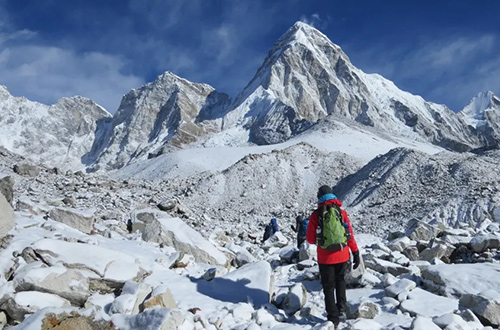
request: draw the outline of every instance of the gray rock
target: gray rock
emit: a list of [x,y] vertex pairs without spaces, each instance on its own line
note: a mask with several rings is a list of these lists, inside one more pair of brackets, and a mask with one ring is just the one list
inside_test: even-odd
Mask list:
[[388,243],[387,247],[388,246],[392,251],[397,251],[401,252],[411,244],[411,241],[409,237],[405,236],[399,238],[397,238]]
[[14,226],[14,212],[11,206],[6,199],[3,194],[0,194],[0,238],[6,236],[10,229],[11,230]]
[[87,210],[80,210],[69,208],[58,207],[51,210],[49,214],[50,218],[54,220],[65,224],[84,233],[89,234],[91,233],[94,227],[95,217],[94,212]]
[[434,240],[431,245],[424,250],[419,254],[419,259],[422,260],[429,261],[429,262],[435,258],[442,259],[448,259],[451,255],[455,248],[453,245],[448,244],[438,241]]
[[470,242],[471,247],[474,252],[478,253],[486,251],[488,249],[496,249],[500,248],[500,237],[497,235],[492,234],[488,234],[486,235],[482,235],[474,237]]
[[385,292],[387,296],[394,298],[395,298],[400,294],[405,291],[409,292],[409,291],[413,290],[416,286],[415,282],[408,279],[401,279],[399,280],[393,284],[385,288]]
[[418,260],[419,256],[419,252],[416,246],[409,246],[402,251],[402,254],[406,256],[410,261],[414,261]]
[[489,290],[480,292],[479,294],[466,294],[461,297],[459,303],[461,308],[467,308],[474,312],[479,319],[484,323],[497,327],[500,326],[500,293],[496,290],[491,289]]
[[40,172],[40,168],[34,165],[29,164],[25,163],[21,163],[23,164],[18,164],[14,165],[13,170],[17,174],[25,176],[34,177],[38,176]]
[[389,273],[395,276],[400,276],[398,275],[410,273],[413,271],[406,267],[401,266],[401,265],[384,260],[377,258],[370,258],[365,260],[366,267],[376,271],[380,273]]
[[408,223],[408,229],[406,235],[411,239],[416,241],[421,240],[428,241],[436,237],[440,231],[440,229],[426,223],[414,219]]
[[284,310],[287,315],[293,315],[302,308],[306,304],[307,300],[307,291],[303,284],[299,283],[289,288],[288,292],[279,307]]
[[380,314],[380,310],[379,306],[375,303],[371,301],[364,301],[358,306],[357,310],[357,314],[356,318],[373,319],[379,314]]
[[8,203],[12,205],[12,203],[14,196],[14,179],[10,176],[3,176],[0,172],[0,194],[2,194],[6,199]]
[[153,308],[168,308],[173,309],[177,308],[176,302],[168,286],[166,285],[160,285],[153,290],[149,298],[146,299],[143,303],[143,309],[145,310]]

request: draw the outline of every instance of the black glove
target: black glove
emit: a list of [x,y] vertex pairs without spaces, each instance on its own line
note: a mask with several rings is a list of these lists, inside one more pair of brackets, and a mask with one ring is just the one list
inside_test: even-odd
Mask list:
[[353,252],[353,263],[354,261],[353,269],[357,269],[359,267],[360,263],[360,261],[359,250],[355,252]]

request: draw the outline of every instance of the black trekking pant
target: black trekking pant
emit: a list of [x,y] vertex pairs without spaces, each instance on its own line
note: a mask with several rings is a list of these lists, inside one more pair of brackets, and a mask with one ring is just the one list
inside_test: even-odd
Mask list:
[[306,236],[302,236],[298,235],[297,238],[297,248],[300,249],[300,247],[305,240],[306,242]]
[[347,267],[347,262],[343,263],[335,264],[319,264],[319,266],[321,281],[325,298],[326,311],[328,315],[328,320],[338,324],[341,309],[345,312],[347,306],[345,274]]

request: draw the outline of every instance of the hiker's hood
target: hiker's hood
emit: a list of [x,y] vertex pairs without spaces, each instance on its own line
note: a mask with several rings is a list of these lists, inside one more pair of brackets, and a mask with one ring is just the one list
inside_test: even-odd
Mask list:
[[322,206],[323,205],[331,205],[333,204],[339,206],[337,207],[341,207],[342,206],[342,202],[339,199],[335,198],[334,199],[330,199],[323,201],[320,204],[318,200],[318,207]]

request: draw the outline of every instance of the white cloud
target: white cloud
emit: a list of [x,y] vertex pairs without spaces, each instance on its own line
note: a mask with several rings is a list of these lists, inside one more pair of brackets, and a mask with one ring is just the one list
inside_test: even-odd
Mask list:
[[3,49],[0,53],[0,83],[6,86],[14,96],[24,96],[31,100],[49,104],[56,102],[58,98],[79,95],[87,97],[101,105],[111,112],[116,111],[123,95],[133,87],[139,87],[144,84],[144,79],[135,76],[125,74],[121,71],[127,62],[116,56],[94,52],[78,54],[72,51],[56,47],[40,46],[14,46]]
[[300,21],[314,27],[318,27],[317,26],[321,21],[319,14],[315,13],[309,16],[303,15],[300,17]]

